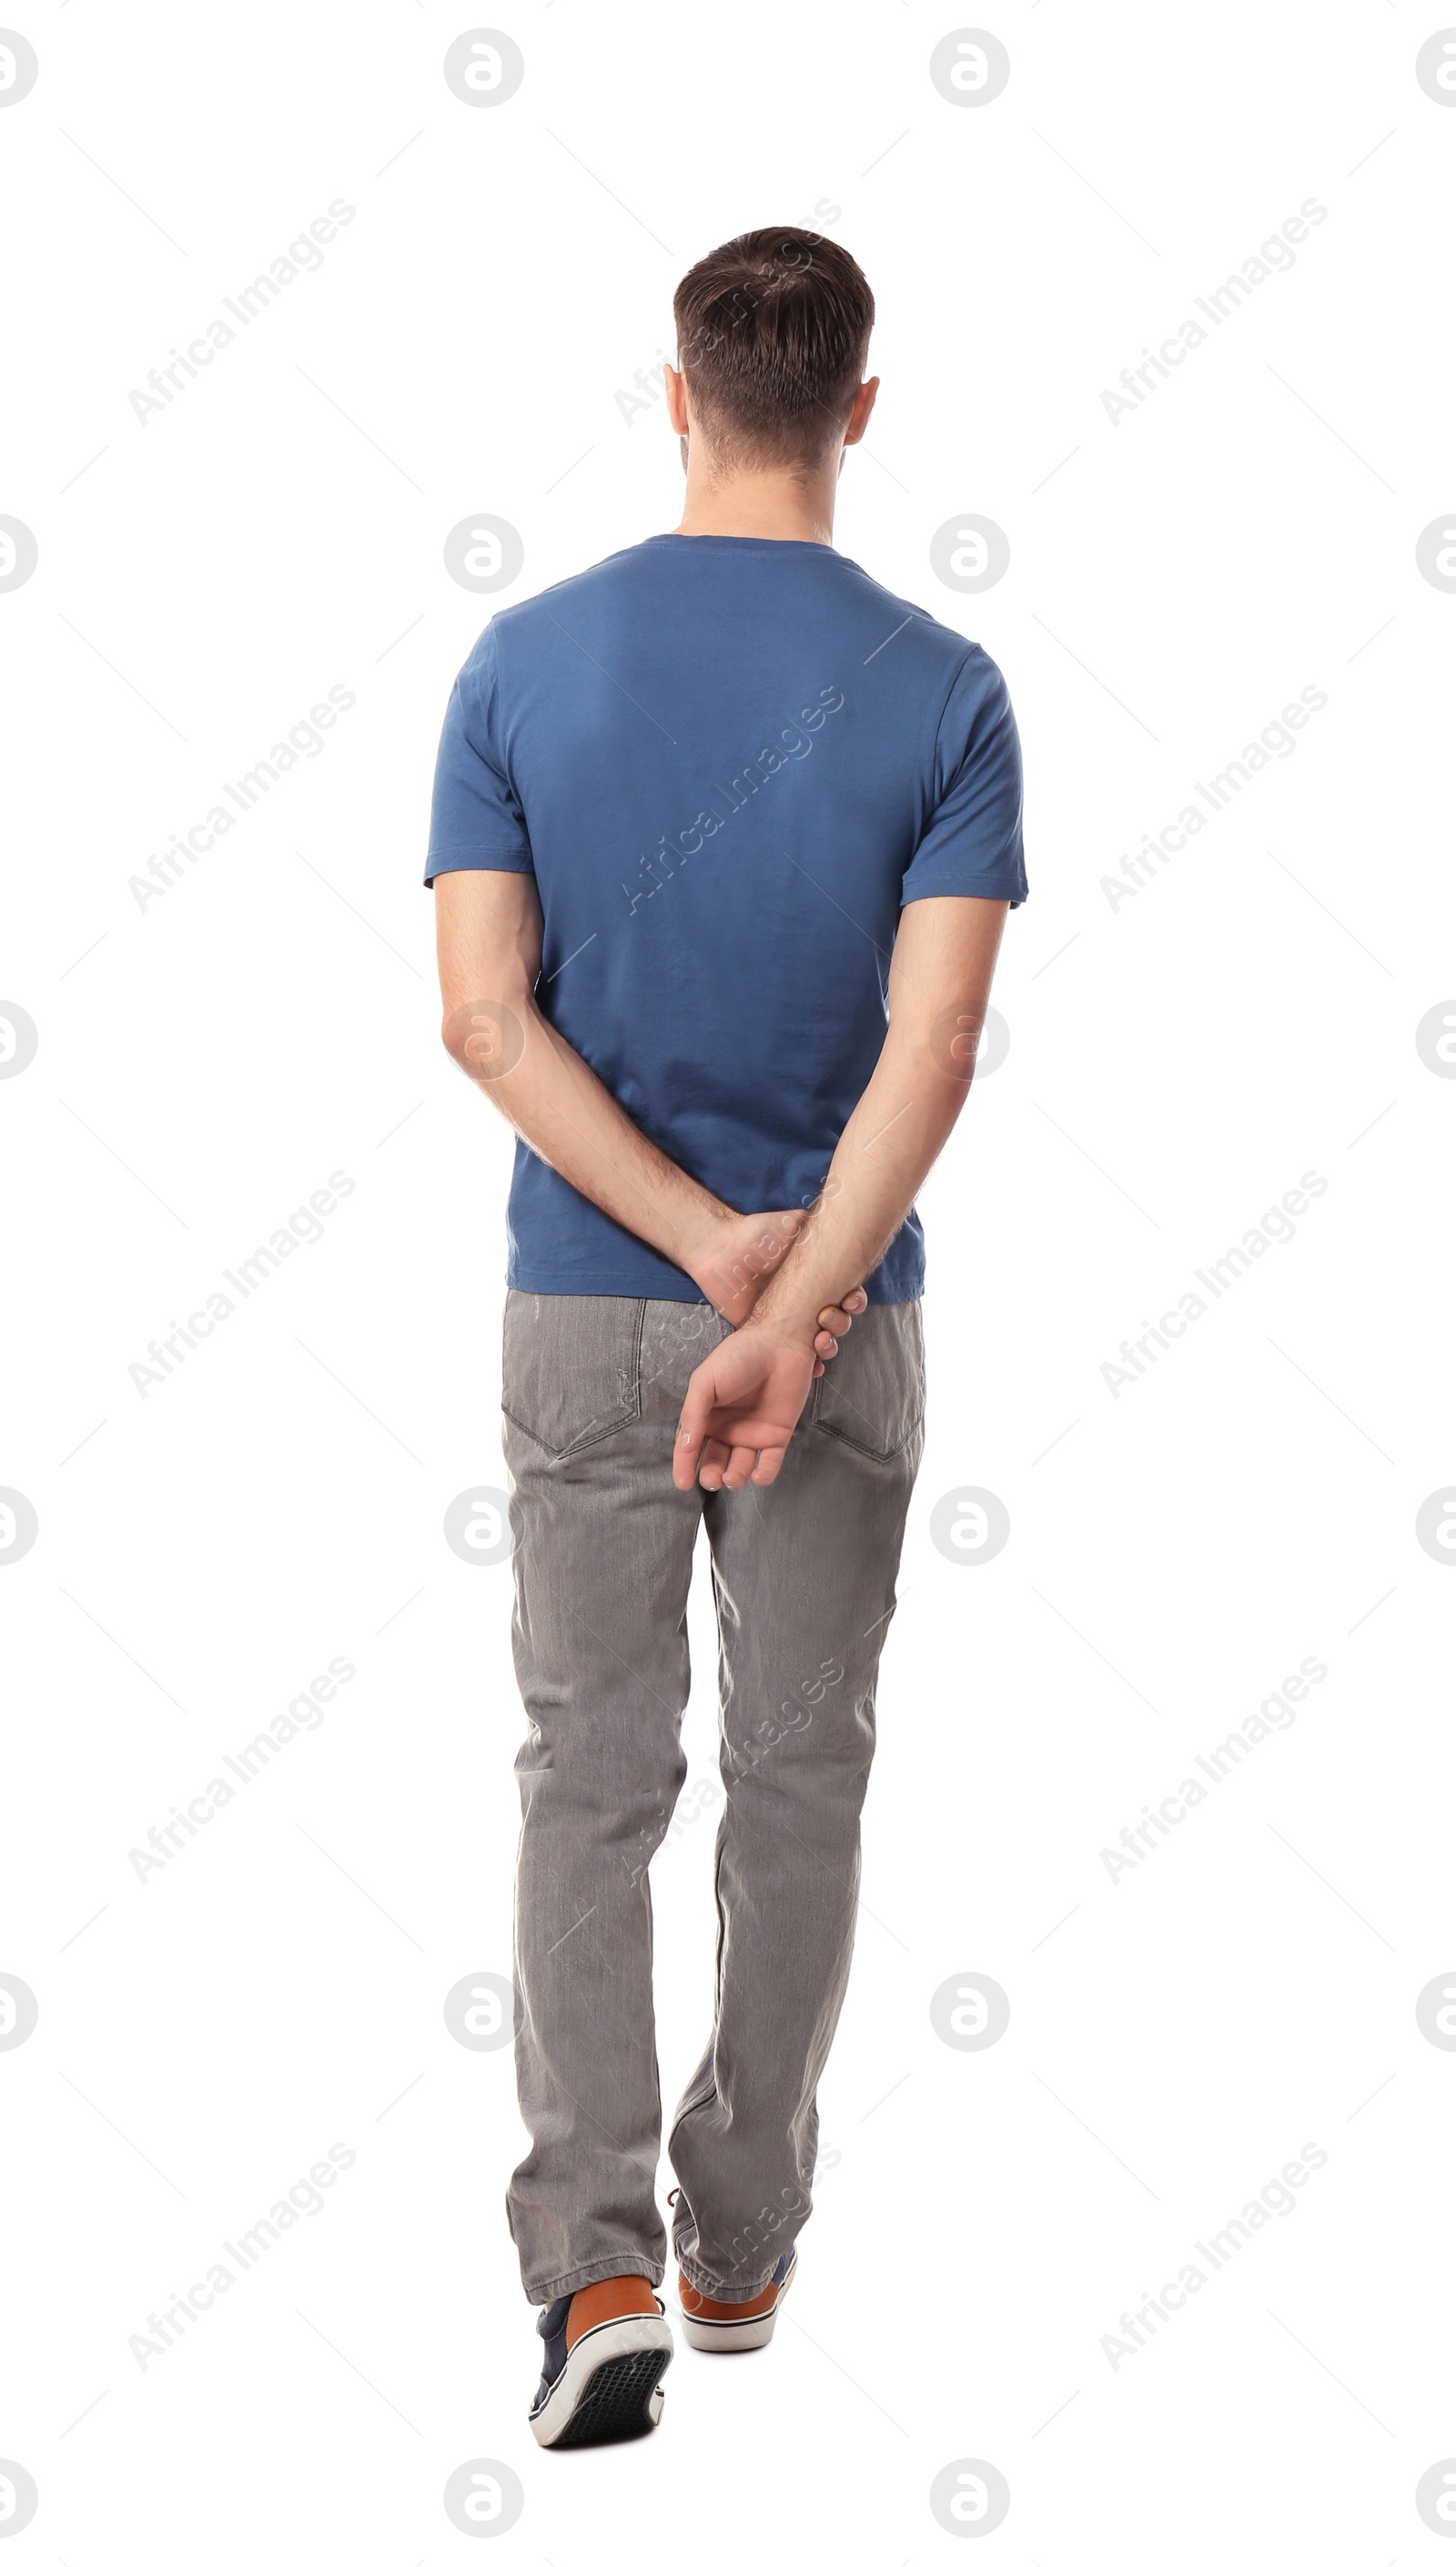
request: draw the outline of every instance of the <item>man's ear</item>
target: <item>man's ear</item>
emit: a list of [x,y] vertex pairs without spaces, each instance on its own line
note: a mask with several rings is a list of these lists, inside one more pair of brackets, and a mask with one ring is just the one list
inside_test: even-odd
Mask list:
[[685,437],[689,429],[686,383],[684,375],[665,362],[662,369],[668,417],[672,429],[681,437]]
[[845,447],[857,442],[862,438],[874,406],[880,379],[876,377],[865,380],[856,394],[843,438]]

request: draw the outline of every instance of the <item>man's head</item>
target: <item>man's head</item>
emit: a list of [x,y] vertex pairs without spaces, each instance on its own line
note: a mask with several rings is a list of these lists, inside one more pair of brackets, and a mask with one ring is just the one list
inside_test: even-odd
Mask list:
[[680,282],[674,298],[680,378],[667,387],[680,432],[683,382],[692,426],[718,472],[820,469],[841,446],[861,434],[874,392],[861,382],[875,307],[869,286],[854,260],[837,243],[811,232],[781,226],[742,234],[701,259]]

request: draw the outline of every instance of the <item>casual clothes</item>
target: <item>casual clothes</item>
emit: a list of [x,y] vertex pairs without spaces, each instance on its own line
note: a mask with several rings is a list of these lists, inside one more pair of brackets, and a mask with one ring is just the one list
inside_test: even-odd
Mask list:
[[662,2280],[666,2240],[654,2193],[661,2125],[651,1981],[652,1915],[647,1863],[666,1831],[687,1769],[678,1731],[690,1684],[685,1609],[699,1524],[707,1529],[719,1629],[723,1809],[715,1859],[718,1938],[711,2035],[673,2121],[667,2147],[680,2189],[672,2242],[685,2280],[714,2301],[752,2300],[809,2216],[818,2132],[816,2093],[849,1975],[859,1875],[859,1816],[873,1750],[875,1676],[922,1438],[924,1383],[918,1303],[872,1307],[859,1316],[815,1387],[774,1484],[733,1494],[677,1491],[670,1476],[674,1434],[690,1371],[729,1330],[705,1302],[510,1293],[506,1306],[503,1387],[517,1585],[514,1648],[529,1730],[516,1765],[524,1807],[515,1921],[517,2070],[531,2149],[511,2181],[507,2205],[528,2298],[545,2304],[611,2274]]
[[[661,2281],[667,2240],[653,2195],[660,2139],[647,1868],[685,1778],[679,1728],[689,1686],[685,1607],[699,1526],[707,1530],[719,1630],[720,1764],[726,1801],[715,1854],[718,1946],[711,2035],[668,2135],[679,2189],[673,2242],[686,2284],[713,2302],[752,2302],[785,2263],[811,2207],[819,2082],[847,1986],[857,1906],[859,1815],[873,1749],[875,1680],[923,1432],[922,1234],[912,1211],[866,1285],[869,1301],[817,1383],[773,1485],[730,1493],[673,1487],[673,1440],[690,1373],[728,1331],[687,1274],[607,1217],[522,1143],[511,1184],[503,1398],[516,1583],[515,1656],[529,1727],[517,1764],[523,1810],[515,1930],[517,2072],[530,2146],[507,2195],[528,2298],[549,2306],[613,2275]],[[1005,682],[988,656],[822,544],[657,535],[495,617],[458,675],[440,739],[426,880],[467,868],[534,874],[545,924],[537,1004],[647,1137],[730,1208],[745,1214],[812,1205],[884,1042],[889,957],[904,904],[945,894],[1022,902],[1021,756]]]
[[[1004,680],[984,651],[885,590],[833,548],[809,542],[657,535],[494,617],[455,682],[440,742],[426,878],[473,867],[535,873],[545,923],[539,1004],[641,1130],[678,1165],[738,1212],[811,1205],[883,1044],[888,961],[902,904],[947,893],[1023,901],[1021,749]],[[698,1287],[663,1256],[612,1221],[521,1143],[510,1196],[508,1283],[523,1291],[697,1299]],[[923,1241],[913,1212],[866,1285],[872,1303],[911,1300],[923,1288]]]

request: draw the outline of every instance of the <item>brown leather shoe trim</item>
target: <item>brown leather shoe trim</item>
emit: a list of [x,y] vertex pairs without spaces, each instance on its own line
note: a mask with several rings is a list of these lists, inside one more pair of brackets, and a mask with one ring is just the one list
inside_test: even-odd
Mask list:
[[766,2314],[774,2307],[778,2294],[778,2286],[772,2281],[751,2300],[729,2303],[708,2298],[680,2279],[679,2288],[683,2310],[688,2317],[726,2321],[755,2318]]
[[656,2316],[658,2311],[656,2298],[649,2283],[640,2276],[630,2275],[608,2278],[581,2289],[573,2295],[567,2323],[567,2345],[569,2353],[585,2333],[604,2322],[634,2315]]

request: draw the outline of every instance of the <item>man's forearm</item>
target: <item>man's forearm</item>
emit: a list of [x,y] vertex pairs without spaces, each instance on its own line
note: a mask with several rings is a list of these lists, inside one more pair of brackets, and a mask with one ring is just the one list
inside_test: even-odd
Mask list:
[[926,1086],[924,1070],[890,1034],[869,1084],[841,1136],[821,1197],[788,1257],[760,1298],[749,1324],[808,1343],[809,1321],[827,1299],[838,1299],[874,1270],[909,1213],[921,1184],[952,1130],[965,1091],[949,1075],[934,1088]]
[[[453,1009],[445,1021],[446,1047],[503,1112],[530,1148],[588,1200],[686,1274],[706,1300],[737,1327],[746,1319],[767,1277],[774,1273],[803,1226],[802,1207],[746,1215],[726,1206],[646,1137],[570,1043],[546,1020],[532,998],[515,987],[510,1001],[466,1003]],[[833,1354],[848,1319],[826,1308],[808,1332],[818,1362]],[[863,1295],[846,1294],[847,1311],[863,1307]]]
[[518,992],[497,1007],[459,1007],[446,1025],[446,1045],[535,1153],[603,1211],[687,1274],[705,1262],[716,1230],[732,1220],[732,1212],[642,1134],[576,1050],[548,1022],[533,999]]
[[890,1018],[879,1060],[839,1142],[819,1201],[781,1267],[764,1291],[748,1324],[793,1343],[806,1343],[811,1313],[863,1282],[877,1265],[911,1209],[920,1186],[949,1136],[968,1093],[1006,913],[1004,902],[944,900],[913,905],[903,913],[890,969]]
[[[969,1064],[953,1065],[959,1038],[940,1039],[945,1023],[981,1023],[1006,904],[936,898],[910,907],[901,918],[890,974],[891,1020],[880,1062],[840,1143],[823,1207],[811,1221],[801,1206],[743,1212],[726,1205],[647,1137],[536,1003],[543,922],[533,880],[484,868],[444,874],[435,887],[445,1046],[540,1158],[607,1216],[680,1270],[735,1327],[749,1321],[769,1279],[784,1278],[770,1308],[781,1330],[818,1359],[832,1356],[849,1314],[864,1305],[858,1286],[898,1228],[963,1099]],[[833,1291],[815,1298],[826,1276],[844,1277]],[[488,1000],[470,996],[484,987],[499,994]]]

